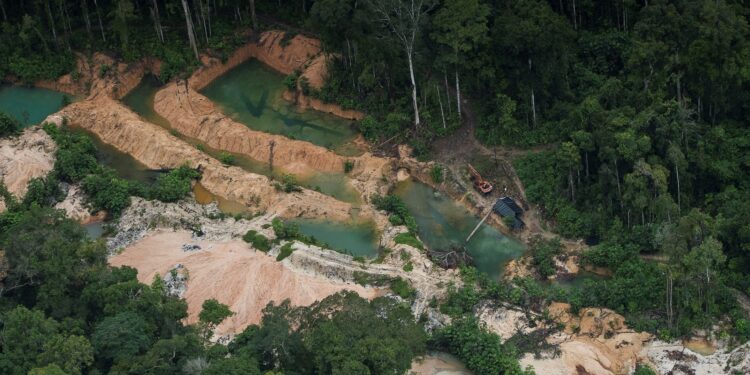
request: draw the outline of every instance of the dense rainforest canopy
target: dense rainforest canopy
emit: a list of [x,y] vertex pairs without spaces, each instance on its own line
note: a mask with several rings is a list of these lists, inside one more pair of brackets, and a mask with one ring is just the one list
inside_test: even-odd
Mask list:
[[[325,51],[335,54],[325,86],[309,94],[368,113],[358,128],[373,144],[410,142],[418,156],[429,158],[434,140],[465,126],[486,146],[533,149],[513,163],[533,204],[538,204],[553,230],[566,238],[585,238],[592,246],[582,261],[612,270],[612,278],[571,291],[547,290],[528,280],[519,281],[522,295],[480,278],[455,291],[443,310],[459,316],[484,297],[534,305],[535,298],[569,300],[574,307],[607,306],[625,314],[637,327],[673,337],[730,317],[733,335],[750,337],[750,324],[737,307],[736,294],[750,294],[750,170],[750,132],[746,114],[750,79],[750,7],[740,0],[602,0],[219,0],[0,0],[3,33],[0,37],[0,76],[28,82],[69,74],[77,78],[76,55],[103,51],[130,62],[150,55],[163,61],[161,80],[183,77],[198,65],[197,54],[207,51],[224,58],[249,38],[248,29],[283,28],[291,34],[310,33],[322,40]],[[273,325],[287,336],[255,328],[229,349],[205,348],[199,334],[176,323],[184,314],[184,303],[161,296],[158,282],[149,287],[136,282],[132,269],[106,269],[100,246],[85,241],[79,231],[49,211],[35,208],[44,199],[32,199],[3,218],[4,247],[12,261],[14,248],[5,245],[24,228],[40,238],[32,247],[40,253],[11,266],[20,284],[9,299],[3,293],[3,352],[0,362],[3,372],[23,374],[32,367],[57,366],[70,373],[90,365],[102,370],[132,366],[185,366],[188,358],[225,358],[224,349],[236,355],[218,362],[241,369],[285,369],[293,374],[304,363],[325,372],[358,373],[362,365],[379,374],[374,364],[362,359],[334,361],[310,355],[308,346],[345,327],[346,312],[303,334]],[[46,256],[48,241],[57,241],[65,235],[70,255],[86,260],[63,273]],[[104,346],[102,338],[124,327],[136,327],[123,347]],[[421,352],[427,340],[419,335],[394,341],[394,350]],[[41,218],[62,224],[57,237],[23,225]],[[289,339],[300,358],[268,358],[280,341]],[[383,301],[351,304],[365,312],[391,307]],[[267,311],[268,324],[292,313],[284,306]],[[448,331],[433,339],[437,346],[461,341]],[[32,325],[43,331],[14,336],[13,326]],[[299,314],[316,314],[316,308],[355,297],[341,295]],[[551,244],[540,242],[531,251],[552,255]],[[396,355],[388,360],[393,369],[403,369],[404,359]],[[87,178],[92,191],[97,191],[96,172]],[[161,194],[121,185],[121,191]],[[144,290],[134,299],[126,298],[132,289]],[[473,325],[463,322],[454,329],[472,330]],[[50,195],[39,180],[37,193]],[[138,360],[120,361],[124,352]],[[8,341],[23,343],[9,351]]]

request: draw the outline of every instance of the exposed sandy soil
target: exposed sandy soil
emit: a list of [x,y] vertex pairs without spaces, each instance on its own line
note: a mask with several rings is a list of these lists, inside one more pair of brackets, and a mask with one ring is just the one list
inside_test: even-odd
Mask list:
[[[187,289],[184,296],[188,303],[188,323],[196,322],[204,299],[214,298],[230,307],[236,314],[217,327],[217,334],[222,335],[241,332],[247,325],[259,323],[263,308],[270,302],[279,303],[288,298],[294,306],[306,306],[342,290],[351,290],[368,299],[373,298],[381,293],[377,289],[367,288],[354,284],[337,283],[332,281],[296,273],[272,257],[249,248],[247,244],[239,241],[223,242],[194,241],[188,231],[173,232],[157,231],[129,247],[120,254],[110,258],[110,263],[115,266],[127,265],[137,269],[139,281],[149,284],[156,275],[165,276],[176,264],[182,264],[188,271]],[[186,252],[181,249],[181,244],[198,244],[202,250]]]
[[34,178],[46,176],[52,169],[54,165],[54,155],[56,148],[54,141],[38,126],[34,126],[23,131],[20,136],[0,139],[0,179],[11,193],[18,198],[22,198],[26,192],[28,182]]
[[[130,155],[147,167],[153,169],[165,169],[176,168],[185,164],[203,171],[201,182],[206,189],[219,196],[245,204],[248,208],[263,211],[275,212],[287,217],[303,216],[312,218],[321,217],[337,220],[347,220],[350,216],[351,204],[339,201],[328,196],[306,189],[298,193],[287,194],[276,191],[267,177],[247,172],[238,167],[227,167],[156,125],[144,121],[137,115],[117,101],[105,96],[100,97],[71,104],[56,114],[49,117],[47,121],[58,123],[62,121],[60,116],[67,118],[71,124],[85,129],[97,135],[101,140]],[[364,211],[364,215],[373,214],[373,211]]]
[[628,374],[633,371],[639,360],[639,353],[647,342],[651,341],[651,335],[643,332],[636,332],[626,327],[624,317],[608,309],[594,308],[581,309],[578,315],[570,314],[570,305],[563,303],[552,303],[549,307],[550,316],[566,326],[564,330],[547,338],[548,343],[559,345],[560,356],[553,356],[548,353],[537,359],[531,354],[525,355],[521,361],[522,366],[532,365],[538,374],[564,375],[575,374],[608,375],[617,374]]
[[[322,85],[325,74],[324,58],[320,51],[320,43],[316,40],[298,35],[282,47],[280,42],[285,33],[277,31],[268,31],[260,35],[258,41],[241,47],[224,63],[217,59],[203,56],[204,66],[197,70],[187,81],[173,82],[168,84],[155,95],[154,110],[170,122],[171,126],[182,134],[205,142],[208,146],[244,155],[266,164],[271,158],[270,142],[274,142],[273,165],[294,173],[302,173],[309,169],[325,172],[342,172],[345,160],[355,159],[354,174],[380,169],[388,161],[366,154],[357,158],[342,157],[327,149],[307,142],[292,140],[282,136],[255,131],[225,116],[214,103],[198,92],[216,78],[249,59],[256,58],[278,71],[287,74],[297,69],[303,70],[310,66],[309,72],[305,69],[305,75],[313,85]],[[313,106],[310,99],[298,100],[303,107],[309,107],[349,118],[361,118],[362,114],[343,110],[332,104]]]
[[470,371],[454,357],[441,353],[437,353],[427,355],[414,361],[409,373],[419,375],[471,375]]

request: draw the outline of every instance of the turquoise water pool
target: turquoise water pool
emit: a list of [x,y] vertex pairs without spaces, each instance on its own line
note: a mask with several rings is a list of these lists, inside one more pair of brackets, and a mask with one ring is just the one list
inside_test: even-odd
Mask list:
[[[463,245],[467,237],[480,220],[463,207],[449,198],[438,193],[430,187],[422,183],[413,181],[404,181],[397,185],[395,192],[405,203],[416,220],[419,227],[419,236],[430,249],[438,249],[447,248],[452,245]],[[493,278],[498,279],[502,276],[503,268],[507,262],[521,255],[525,249],[522,243],[504,235],[494,228],[485,224],[477,232],[465,247],[474,260],[474,264],[478,270],[487,274]]]
[[29,126],[38,124],[51,114],[58,111],[62,107],[65,94],[55,91],[46,89],[30,87],[4,85],[0,87],[0,111],[5,113],[19,121],[25,126]]

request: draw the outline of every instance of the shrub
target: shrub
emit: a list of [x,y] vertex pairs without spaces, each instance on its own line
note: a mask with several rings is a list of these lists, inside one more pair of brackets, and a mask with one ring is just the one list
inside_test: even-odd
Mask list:
[[123,210],[129,206],[131,193],[131,183],[116,176],[114,170],[104,167],[101,173],[91,174],[85,177],[82,182],[82,187],[84,191],[89,197],[90,204],[96,209],[102,209],[115,216],[119,215]]
[[424,248],[423,244],[411,233],[401,233],[396,235],[394,239],[397,244],[402,244],[406,245],[411,246],[418,249],[423,250]]
[[292,242],[288,242],[281,247],[279,254],[278,254],[276,259],[277,261],[281,261],[292,254],[292,252],[294,252],[293,244]]
[[430,173],[430,175],[432,179],[433,182],[437,184],[442,183],[444,179],[444,168],[440,165],[436,164],[431,168]]
[[274,185],[276,189],[285,192],[285,193],[298,192],[302,190],[294,176],[289,174],[282,175],[282,180],[281,184],[277,183]]
[[402,298],[407,299],[414,297],[416,294],[416,290],[410,286],[408,282],[398,276],[397,278],[390,280],[390,289],[396,294]]
[[98,71],[100,79],[106,76],[111,70],[112,67],[110,65],[106,64],[101,64],[99,67],[99,71]]
[[299,82],[301,89],[302,93],[308,97],[311,93],[312,89],[309,82],[308,78],[304,76],[299,77]]
[[411,233],[416,233],[417,229],[416,221],[409,211],[404,202],[398,197],[394,195],[381,196],[379,195],[374,195],[371,199],[372,202],[378,210],[383,210],[392,214],[389,220],[393,225],[405,225]]
[[413,269],[413,263],[410,261],[403,266],[403,270],[406,272],[411,272]]
[[222,151],[219,156],[219,160],[225,165],[230,165],[234,164],[235,160],[235,156],[225,151]]
[[251,244],[255,249],[265,252],[269,251],[271,249],[271,245],[270,241],[266,237],[254,230],[249,230],[243,237],[244,241]]
[[354,162],[351,160],[346,160],[344,163],[344,171],[345,173],[349,173],[353,170],[354,166]]
[[21,123],[2,112],[0,112],[0,137],[12,136],[19,134],[21,129]]
[[201,177],[200,172],[187,166],[182,166],[163,175],[160,175],[155,183],[151,188],[149,194],[150,197],[164,202],[174,202],[183,198],[189,194],[191,190],[191,181]]
[[289,90],[292,91],[296,90],[297,85],[297,81],[299,77],[300,72],[296,69],[294,72],[286,76],[283,81],[284,86]]
[[533,263],[542,277],[546,278],[555,274],[556,268],[554,258],[562,252],[562,245],[559,239],[545,239],[538,235],[535,235],[530,242],[530,249]]

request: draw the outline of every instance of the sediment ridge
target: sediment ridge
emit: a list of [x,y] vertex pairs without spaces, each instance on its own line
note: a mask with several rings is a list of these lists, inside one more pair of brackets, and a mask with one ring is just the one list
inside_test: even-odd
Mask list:
[[[257,161],[267,163],[272,159],[271,143],[273,142],[273,164],[292,173],[302,173],[309,169],[324,172],[342,172],[346,159],[355,161],[354,175],[363,170],[382,167],[384,161],[375,159],[369,154],[353,158],[341,156],[325,148],[305,142],[253,130],[242,124],[236,122],[222,113],[213,102],[198,92],[216,78],[247,60],[255,58],[280,72],[288,74],[298,69],[303,69],[308,65],[314,67],[315,74],[309,73],[311,85],[321,85],[324,78],[321,68],[326,66],[319,60],[324,59],[317,40],[298,35],[291,39],[285,46],[280,45],[285,33],[278,31],[269,31],[261,34],[257,42],[242,46],[224,63],[214,58],[204,56],[203,65],[186,81],[169,83],[155,95],[154,110],[170,122],[176,130],[188,136],[202,141],[214,148],[245,155]],[[327,112],[336,112],[330,104]]]
[[279,193],[267,177],[247,172],[238,167],[226,166],[172,135],[164,129],[140,119],[140,117],[117,101],[105,96],[99,96],[93,99],[74,103],[48,118],[47,122],[61,123],[63,118],[67,118],[70,124],[85,129],[119,150],[130,155],[150,169],[172,169],[185,164],[191,167],[201,169],[203,176],[200,183],[213,194],[244,204],[251,209],[276,213],[285,217],[325,217],[335,220],[349,220],[352,205],[307,189],[294,193]]

